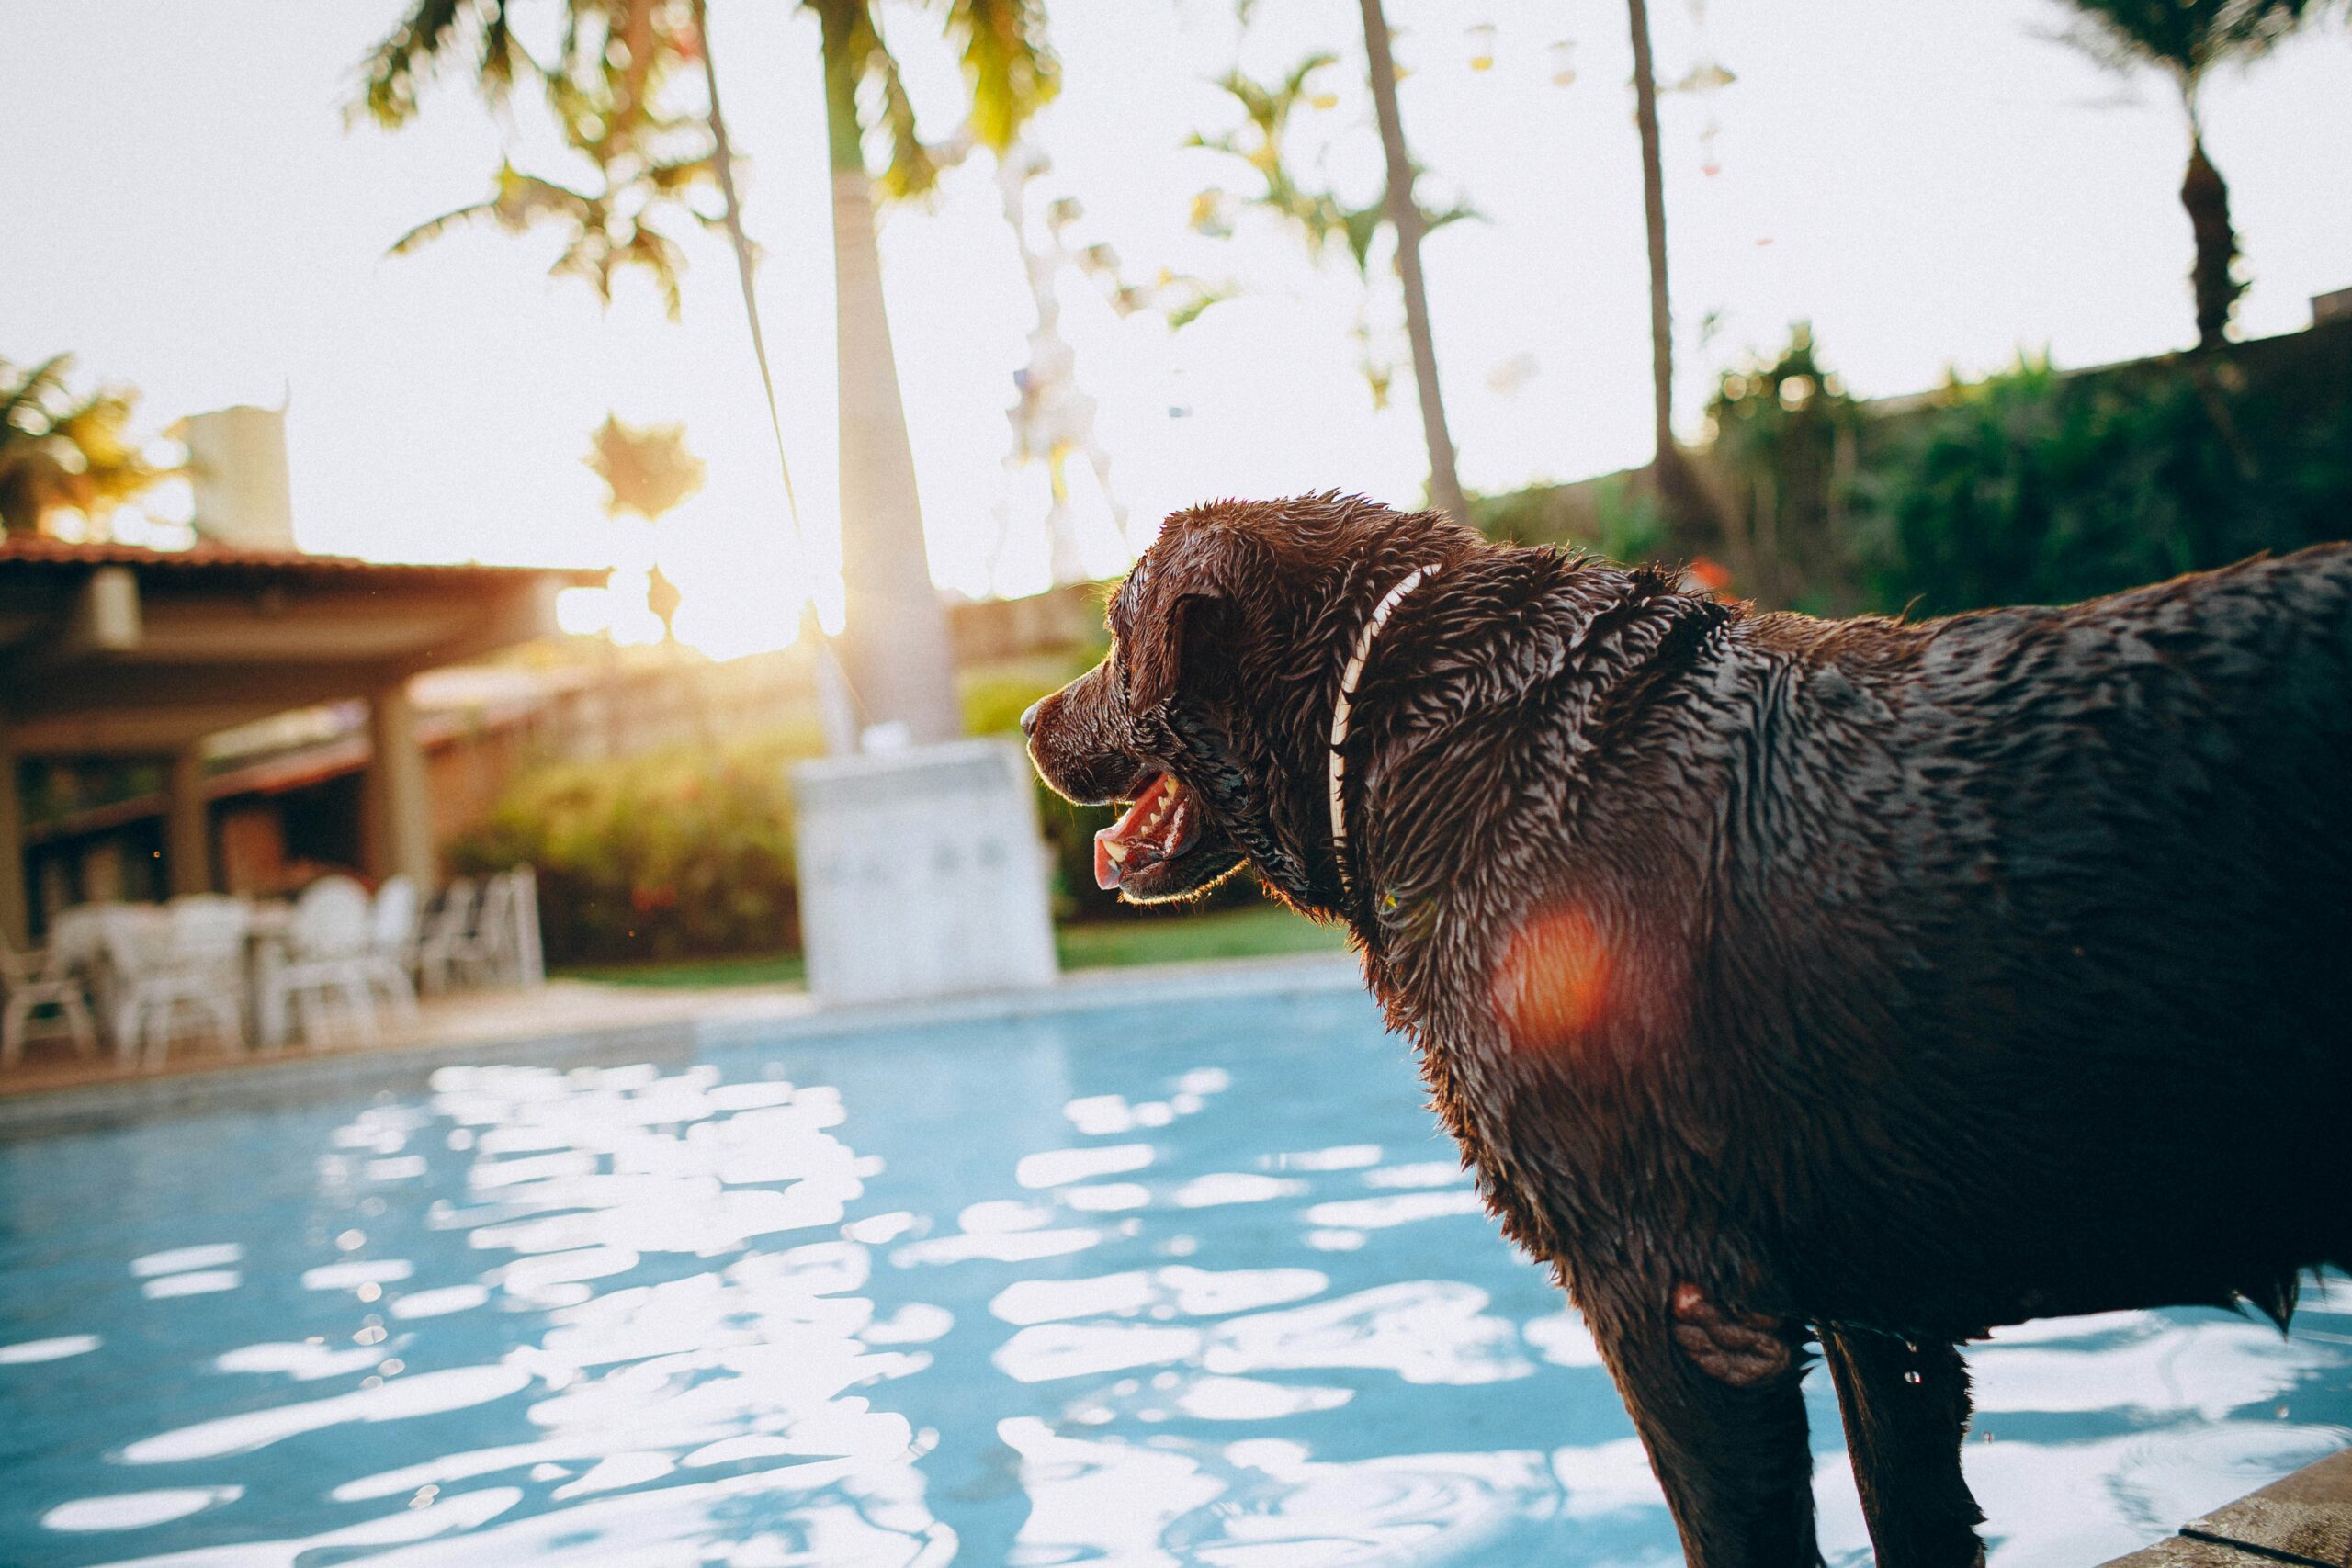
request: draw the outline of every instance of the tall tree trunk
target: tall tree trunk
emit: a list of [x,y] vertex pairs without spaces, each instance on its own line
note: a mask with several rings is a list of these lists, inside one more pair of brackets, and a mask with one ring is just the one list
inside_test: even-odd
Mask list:
[[1430,492],[1434,506],[1464,523],[1470,522],[1470,512],[1459,482],[1454,451],[1443,410],[1420,256],[1425,223],[1414,193],[1416,174],[1406,145],[1397,102],[1396,73],[1381,0],[1361,0],[1373,92],[1386,164],[1385,209],[1396,234],[1396,266],[1401,281],[1419,400],[1430,466]]
[[2222,345],[2238,299],[2246,286],[2233,276],[2238,247],[2229,213],[2227,186],[2205,152],[2191,107],[2191,151],[2180,196],[2191,223],[2196,254],[2190,274],[2200,350]]
[[1672,547],[1687,555],[1713,545],[1719,530],[1713,509],[1696,475],[1677,445],[1672,431],[1672,341],[1662,164],[1654,69],[1645,0],[1628,0],[1635,96],[1635,117],[1641,149],[1649,277],[1654,393],[1654,437],[1653,486]]
[[903,724],[911,741],[925,743],[954,739],[962,732],[945,615],[929,571],[916,480],[881,284],[872,183],[865,165],[847,42],[853,6],[839,3],[819,6],[822,28],[836,275],[841,503],[846,615],[842,660],[865,725]]
[[[763,383],[792,531],[806,561],[806,539],[782,431],[772,371],[765,349],[754,284],[753,253],[743,225],[740,194],[734,178],[731,143],[723,109],[705,0],[693,0],[692,13],[701,50],[713,136],[713,163],[723,199],[724,219],[735,259],[749,333]],[[820,724],[829,755],[853,754],[859,746],[858,720],[838,650],[822,629],[812,596],[802,600],[798,634],[812,651]]]

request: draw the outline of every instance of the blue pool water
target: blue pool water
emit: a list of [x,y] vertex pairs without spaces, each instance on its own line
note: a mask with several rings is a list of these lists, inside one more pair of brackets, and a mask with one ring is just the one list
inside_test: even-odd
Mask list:
[[[1224,1001],[728,1047],[622,1067],[468,1066],[398,1089],[269,1103],[0,1141],[0,1563],[743,1565],[1174,1564],[1283,1568],[1353,1563],[1651,1562],[1675,1557],[1672,1530],[1611,1386],[1545,1278],[1498,1238],[1425,1111],[1408,1054],[1354,995]],[[2305,1311],[2297,1340],[2218,1312],[2135,1314],[2035,1325],[1975,1355],[1982,1416],[1967,1458],[2005,1568],[2094,1564],[2352,1438],[2352,1317],[2343,1286]],[[1826,1546],[1834,1561],[1867,1561],[1826,1386],[1812,1386]]]

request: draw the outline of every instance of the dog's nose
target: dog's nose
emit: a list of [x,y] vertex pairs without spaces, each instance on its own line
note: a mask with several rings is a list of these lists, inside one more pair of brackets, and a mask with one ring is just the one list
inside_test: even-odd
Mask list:
[[1035,728],[1048,698],[1040,698],[1026,708],[1020,716],[1019,728],[1025,739],[1033,737]]

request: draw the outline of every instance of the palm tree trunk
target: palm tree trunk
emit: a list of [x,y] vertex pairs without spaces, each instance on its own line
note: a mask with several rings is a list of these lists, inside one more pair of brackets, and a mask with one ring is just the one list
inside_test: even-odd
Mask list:
[[865,166],[855,101],[856,84],[847,48],[852,6],[837,4],[821,6],[836,279],[841,502],[846,614],[843,662],[865,725],[902,724],[915,744],[952,739],[963,732],[944,612],[929,572],[917,485],[881,284],[871,179]]
[[[781,426],[771,367],[766,353],[754,285],[753,253],[743,225],[740,195],[733,175],[733,152],[721,100],[705,0],[693,0],[692,13],[702,55],[713,141],[713,162],[723,200],[724,220],[735,258],[749,333],[761,376],[792,531],[806,561],[806,539]],[[839,652],[818,620],[813,595],[802,601],[798,632],[812,651],[820,724],[829,755],[846,755],[858,750],[859,725]]]
[[2196,254],[2190,276],[2200,349],[2211,349],[2222,344],[2236,301],[2246,287],[2232,276],[2238,248],[2229,213],[2227,186],[2203,148],[2192,106],[2190,154],[2180,197],[2191,222]]
[[1426,226],[1414,194],[1415,172],[1405,142],[1396,89],[1396,83],[1389,34],[1380,0],[1360,0],[1370,64],[1370,79],[1386,164],[1385,209],[1396,234],[1396,266],[1401,280],[1419,399],[1430,466],[1430,492],[1434,507],[1466,524],[1471,517],[1456,470],[1455,455],[1443,410],[1420,257],[1420,244]]
[[1675,441],[1671,426],[1673,373],[1665,203],[1656,86],[1645,0],[1628,0],[1635,95],[1635,117],[1641,149],[1649,276],[1654,392],[1654,438],[1653,485],[1670,541],[1677,549],[1689,554],[1712,542],[1713,509]]

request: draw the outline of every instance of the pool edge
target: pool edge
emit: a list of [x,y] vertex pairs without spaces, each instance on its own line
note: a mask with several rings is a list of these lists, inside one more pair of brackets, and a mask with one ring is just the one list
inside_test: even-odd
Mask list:
[[677,1018],[376,1049],[241,1059],[168,1074],[15,1091],[0,1098],[0,1141],[46,1135],[89,1126],[312,1095],[413,1084],[444,1066],[470,1065],[492,1056],[503,1062],[609,1065],[650,1055],[675,1057],[764,1040],[797,1041],[953,1024],[1015,1021],[1188,1000],[1298,997],[1362,991],[1361,973],[1352,955],[1318,955],[1076,971],[1048,987],[981,993],[916,1002],[819,1006],[798,990],[723,994]]
[[2331,1568],[2352,1561],[2352,1448],[2343,1449],[2242,1498],[2184,1524],[2173,1536],[2105,1564],[2105,1568],[2276,1568],[2282,1563]]

